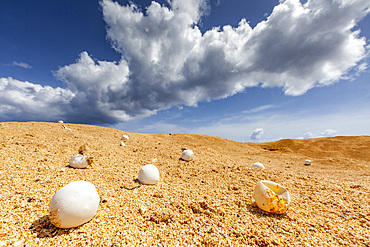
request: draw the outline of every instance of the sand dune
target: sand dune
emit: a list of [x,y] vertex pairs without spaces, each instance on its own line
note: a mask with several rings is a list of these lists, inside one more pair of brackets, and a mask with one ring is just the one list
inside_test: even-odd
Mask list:
[[[285,140],[269,143],[240,143],[220,138],[201,135],[179,134],[155,135],[132,133],[106,128],[86,125],[64,124],[69,130],[56,123],[14,123],[0,123],[0,246],[81,246],[329,246],[370,246],[370,136],[341,137],[301,140]],[[53,194],[68,183],[78,180],[89,181],[95,185],[101,198],[101,203],[95,217],[84,225],[70,229],[58,229],[51,224],[48,218],[48,207]],[[257,207],[252,195],[255,184],[262,179],[274,181],[286,187],[291,194],[291,205],[286,214],[278,215],[263,212]],[[138,186],[137,174],[141,166],[151,163],[160,169],[161,181],[153,186]],[[94,159],[92,166],[86,169],[76,169],[67,167],[69,159],[78,152],[78,148],[84,143],[88,144],[88,155]],[[194,161],[186,162],[180,159],[182,146],[194,150]],[[262,162],[267,169],[259,170],[251,167],[254,162]],[[124,147],[120,146],[122,134],[128,134],[130,138]],[[306,158],[312,161],[310,166],[303,165]]]

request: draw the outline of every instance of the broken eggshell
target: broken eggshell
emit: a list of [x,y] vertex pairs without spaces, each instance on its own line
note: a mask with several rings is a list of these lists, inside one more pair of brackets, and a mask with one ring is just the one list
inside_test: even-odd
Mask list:
[[251,166],[258,168],[265,169],[265,167],[262,163],[258,162],[255,163]]
[[274,182],[265,180],[261,180],[256,184],[253,195],[255,200],[258,207],[263,210],[268,212],[280,214],[286,212],[289,206],[290,202],[290,195],[288,191],[282,186]]
[[100,198],[97,192],[95,187],[92,183],[84,181],[76,181],[71,183],[70,183],[57,191],[53,196],[51,201],[49,205],[49,219],[53,225],[59,228],[69,228],[76,227],[85,223],[91,220],[95,216],[100,202]]
[[139,182],[143,184],[155,184],[159,181],[160,177],[159,171],[157,167],[156,166],[151,164],[146,164],[148,165],[145,165],[139,170],[138,177]]
[[194,157],[193,151],[189,149],[185,149],[182,153],[182,159],[186,161],[191,161]]

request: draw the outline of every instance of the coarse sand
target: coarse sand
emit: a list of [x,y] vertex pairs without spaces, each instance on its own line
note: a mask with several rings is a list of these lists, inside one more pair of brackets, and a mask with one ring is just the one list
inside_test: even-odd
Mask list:
[[[241,143],[210,136],[190,134],[147,134],[129,133],[119,130],[88,125],[35,122],[2,122],[0,128],[0,246],[342,246],[370,246],[370,136],[340,137],[299,140],[288,139],[269,143]],[[94,184],[101,199],[97,213],[91,221],[73,229],[58,229],[49,222],[48,207],[54,193],[66,184],[83,179]],[[252,196],[255,184],[261,180],[270,180],[280,184],[289,190],[291,197],[291,206],[285,214],[279,215],[264,212],[258,208]],[[144,164],[153,164],[158,167],[161,177],[157,185],[140,185],[137,180],[138,171]],[[86,143],[87,149],[86,155],[94,160],[88,169],[77,169],[68,167],[69,158],[78,153],[79,147]],[[189,162],[181,160],[182,146],[194,151],[194,159]],[[122,134],[130,136],[124,146],[120,146]],[[267,169],[259,169],[251,166],[257,162],[263,163]],[[312,160],[310,167],[304,164],[306,159]]]

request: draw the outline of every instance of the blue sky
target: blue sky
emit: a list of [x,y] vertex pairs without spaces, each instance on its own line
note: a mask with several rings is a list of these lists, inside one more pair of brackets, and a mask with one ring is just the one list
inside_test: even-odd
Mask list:
[[370,4],[368,0],[336,1],[324,0],[302,1],[295,0],[279,1],[272,0],[250,1],[244,0],[134,1],[59,1],[55,0],[25,1],[6,0],[1,2],[0,15],[0,121],[56,121],[62,119],[66,122],[93,124],[120,129],[131,132],[156,133],[193,133],[211,135],[244,142],[258,142],[273,141],[285,138],[309,138],[342,135],[370,135],[370,76],[369,72]]

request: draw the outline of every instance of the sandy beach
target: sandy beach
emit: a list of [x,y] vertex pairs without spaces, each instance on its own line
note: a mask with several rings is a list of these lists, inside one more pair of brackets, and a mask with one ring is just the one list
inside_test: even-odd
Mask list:
[[[190,134],[142,134],[88,125],[35,122],[2,122],[0,128],[0,246],[343,246],[370,246],[370,136],[340,137],[298,140],[289,139],[268,143],[241,143],[210,136]],[[66,184],[83,179],[94,184],[101,199],[97,213],[92,220],[76,228],[58,229],[49,222],[48,207],[54,193]],[[291,196],[291,205],[286,213],[279,215],[265,212],[258,208],[252,195],[255,185],[259,180],[271,180],[287,188]],[[160,181],[155,185],[141,185],[137,180],[138,171],[144,164],[154,164],[160,171]],[[93,158],[93,164],[84,170],[68,167],[69,158],[78,153],[79,147],[86,143],[88,148],[86,155]],[[193,150],[195,157],[189,162],[181,160],[181,147]],[[261,170],[251,166],[256,162],[262,162],[267,169]],[[122,134],[126,134],[131,138],[125,142],[126,146],[120,146]],[[304,165],[306,159],[312,160],[310,166]]]

